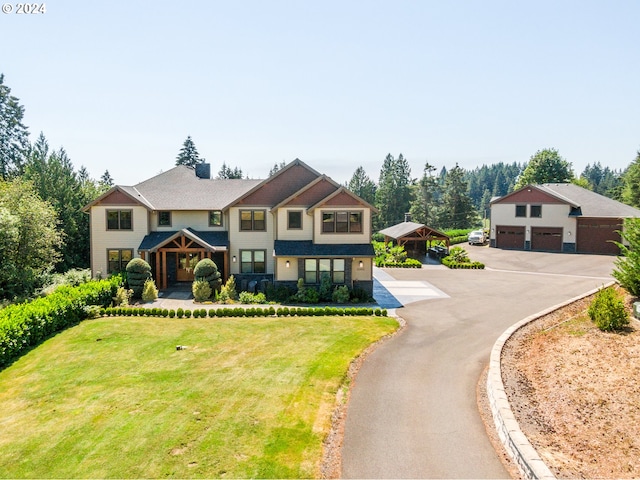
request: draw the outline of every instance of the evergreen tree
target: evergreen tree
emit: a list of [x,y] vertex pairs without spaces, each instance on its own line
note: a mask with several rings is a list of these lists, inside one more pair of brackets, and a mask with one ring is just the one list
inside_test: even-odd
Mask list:
[[354,173],[347,185],[348,189],[369,203],[373,205],[375,202],[376,184],[368,176],[362,166],[359,166]]
[[556,149],[545,149],[537,152],[530,159],[522,174],[515,185],[515,189],[521,188],[529,184],[559,183],[570,183],[574,178],[574,174],[570,163],[560,156]]
[[218,174],[217,178],[222,179],[243,179],[243,173],[241,169],[237,167],[233,169],[229,167],[223,162],[222,166]]
[[57,271],[65,271],[71,268],[85,268],[89,266],[90,251],[89,230],[89,217],[81,211],[83,207],[97,197],[101,191],[89,177],[85,168],[81,169],[81,174],[76,173],[73,166],[64,149],[60,149],[54,152],[50,152],[47,140],[42,133],[31,148],[24,170],[23,179],[31,181],[40,198],[52,205],[56,212],[56,216],[64,241],[61,250],[62,255],[60,263],[56,265]]
[[276,162],[272,168],[270,170],[268,176],[270,177],[285,167],[286,163],[283,161],[279,164]]
[[28,147],[28,130],[22,123],[24,112],[24,107],[19,104],[18,98],[11,95],[11,89],[4,84],[4,74],[0,74],[0,179],[7,179],[15,176],[21,173],[25,157]]
[[407,161],[401,153],[396,160],[391,154],[388,154],[383,163],[375,196],[376,200],[375,203],[380,212],[376,219],[376,229],[379,230],[404,221],[404,214],[409,212],[410,207],[411,193],[410,189],[412,182],[410,176],[410,167]]
[[115,184],[113,179],[108,170],[106,170],[100,178],[100,184],[103,186],[107,187],[107,189],[112,187]]
[[640,208],[640,151],[638,151],[635,159],[629,166],[623,176],[622,200],[626,203],[635,207]]
[[206,160],[200,157],[193,141],[189,135],[184,142],[182,147],[176,159],[176,165],[184,165],[196,168],[195,167],[196,165],[205,161]]
[[469,228],[478,223],[477,213],[467,192],[467,183],[464,179],[464,170],[456,164],[454,168],[447,172],[443,193],[442,207],[439,224],[444,228],[450,228],[454,229],[465,228]]
[[438,218],[438,205],[440,198],[440,188],[437,180],[433,173],[437,169],[427,161],[423,171],[423,175],[420,179],[413,187],[413,200],[411,203],[410,212],[412,217],[412,221],[430,226],[437,226]]

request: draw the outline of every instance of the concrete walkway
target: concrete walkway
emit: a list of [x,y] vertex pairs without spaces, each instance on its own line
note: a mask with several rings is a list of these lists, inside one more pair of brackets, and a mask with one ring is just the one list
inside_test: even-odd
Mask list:
[[[395,311],[408,322],[405,331],[373,352],[364,363],[354,382],[347,414],[342,452],[342,478],[509,478],[489,441],[477,408],[476,387],[495,341],[509,326],[530,315],[596,287],[609,280],[614,257],[505,251],[479,247],[467,249],[472,259],[482,261],[493,270],[404,269],[384,270],[399,283],[398,295],[402,299],[402,282],[429,282],[417,296],[425,294],[432,287],[446,295],[410,302]],[[391,281],[376,274],[380,284]],[[387,283],[392,292],[395,286]]]

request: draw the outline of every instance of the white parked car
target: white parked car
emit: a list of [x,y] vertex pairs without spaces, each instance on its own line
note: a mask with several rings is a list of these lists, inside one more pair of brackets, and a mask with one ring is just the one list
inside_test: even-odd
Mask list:
[[485,245],[486,239],[485,234],[483,230],[476,230],[471,232],[468,235],[468,241],[470,245],[477,244]]

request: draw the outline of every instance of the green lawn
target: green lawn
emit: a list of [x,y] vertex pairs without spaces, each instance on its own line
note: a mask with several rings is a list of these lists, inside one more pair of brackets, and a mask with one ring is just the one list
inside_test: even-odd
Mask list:
[[[317,477],[324,436],[328,432],[337,389],[344,383],[348,364],[368,345],[397,328],[395,320],[385,317],[322,317],[187,319],[109,317],[86,321],[46,341],[0,373],[0,478],[110,478]],[[186,345],[186,350],[176,350],[176,345]]]

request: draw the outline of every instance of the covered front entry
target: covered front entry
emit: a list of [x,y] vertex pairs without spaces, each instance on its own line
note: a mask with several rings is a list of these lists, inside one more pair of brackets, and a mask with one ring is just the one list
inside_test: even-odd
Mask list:
[[228,258],[228,242],[226,232],[197,232],[191,229],[184,229],[177,232],[153,232],[144,239],[139,248],[140,256],[148,261],[152,268],[152,273],[158,288],[163,289],[180,282],[192,282],[194,278],[194,268],[201,259],[208,258],[213,260],[221,274],[224,282],[227,278],[229,269]]

